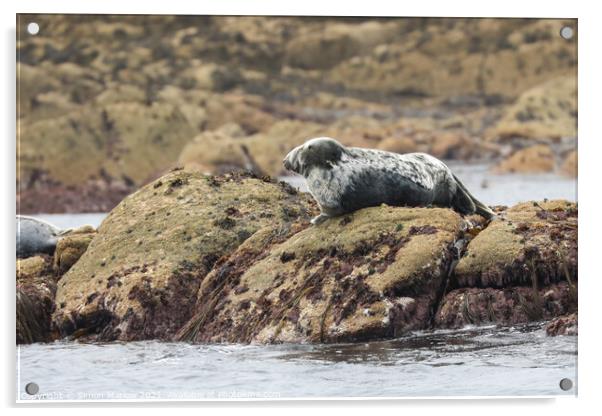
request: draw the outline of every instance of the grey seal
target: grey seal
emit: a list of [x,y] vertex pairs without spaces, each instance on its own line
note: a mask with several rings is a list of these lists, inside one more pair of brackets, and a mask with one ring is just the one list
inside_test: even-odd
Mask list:
[[351,147],[346,147],[334,139],[327,137],[320,137],[309,140],[290,151],[283,161],[285,169],[301,174],[306,178],[309,191],[319,205],[321,214],[311,220],[313,224],[319,224],[328,218],[342,215],[362,208],[384,204],[395,206],[427,206],[431,205],[452,208],[463,215],[476,213],[488,219],[495,217],[492,210],[474,197],[444,163],[432,156],[424,153],[399,154],[380,150]]
[[38,254],[53,254],[57,244],[59,237],[72,230],[62,230],[55,226],[44,221],[31,217],[16,215],[16,254],[18,258],[23,258],[32,256]]

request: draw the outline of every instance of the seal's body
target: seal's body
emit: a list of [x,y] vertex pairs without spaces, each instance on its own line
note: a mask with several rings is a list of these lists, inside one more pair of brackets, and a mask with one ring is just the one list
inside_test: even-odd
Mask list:
[[319,224],[329,217],[341,215],[366,207],[377,206],[383,203],[395,206],[424,206],[433,205],[452,208],[463,215],[477,213],[489,219],[495,214],[486,206],[474,198],[443,162],[429,155],[422,153],[399,154],[378,150],[346,147],[333,139],[324,137],[310,140],[292,150],[283,161],[285,168],[300,174],[306,178],[309,190],[320,206],[321,214],[311,221],[315,224]]
[[66,232],[44,221],[29,217],[16,215],[17,226],[16,241],[16,254],[18,258],[23,258],[32,256],[36,254],[53,254],[57,244],[59,236]]

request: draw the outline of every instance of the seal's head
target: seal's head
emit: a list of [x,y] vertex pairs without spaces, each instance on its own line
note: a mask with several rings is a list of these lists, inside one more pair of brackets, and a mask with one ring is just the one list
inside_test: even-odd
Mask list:
[[345,147],[340,143],[334,139],[326,137],[321,137],[309,140],[290,151],[283,161],[284,167],[287,169],[305,176],[312,167],[330,168],[339,161],[344,152],[346,152]]

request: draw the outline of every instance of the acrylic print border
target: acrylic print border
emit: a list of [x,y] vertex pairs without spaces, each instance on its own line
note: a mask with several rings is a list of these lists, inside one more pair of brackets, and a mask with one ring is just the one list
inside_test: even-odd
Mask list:
[[[419,397],[411,398],[399,397],[381,398],[387,400],[425,399],[424,398],[430,399],[443,400],[452,398],[453,399],[463,399],[472,398],[467,396],[451,397]],[[509,398],[559,398],[559,396],[502,396],[504,397],[496,396],[475,396],[474,398],[478,398],[491,397],[492,399]],[[375,400],[368,398],[347,398],[343,399],[339,398],[313,398],[309,399],[292,399],[294,401],[301,400],[301,401],[310,400],[344,400],[348,399],[371,400]],[[53,401],[46,401],[34,402],[27,400],[19,401],[21,403],[57,403]],[[60,403],[71,403],[75,402],[79,403],[83,402],[88,403],[93,403],[98,401],[87,401],[89,400],[80,401],[74,400],[76,401],[65,401]],[[143,399],[141,400],[127,400],[124,402],[147,402]],[[246,401],[249,399],[224,399],[227,401],[231,400],[236,401]],[[279,401],[290,401],[290,399],[273,399]],[[584,28],[580,28],[580,32],[582,32]],[[579,180],[583,180],[583,176],[581,176]],[[583,107],[580,102],[580,108],[584,108]],[[172,400],[161,400],[171,402]],[[264,399],[256,399],[260,401]],[[110,400],[110,402],[114,402],[114,400]],[[215,400],[207,400],[211,402]],[[103,403],[107,401],[99,401]],[[382,400],[379,397],[377,400]],[[197,400],[200,401],[207,401],[205,400]],[[582,244],[579,245],[583,248]],[[183,402],[189,401],[188,399]],[[581,69],[579,69],[579,70],[581,74]],[[581,154],[580,156],[580,162],[581,160]],[[583,192],[581,196],[584,196]],[[581,101],[581,94],[580,95],[580,99]],[[174,401],[180,401],[178,400],[173,400]]]

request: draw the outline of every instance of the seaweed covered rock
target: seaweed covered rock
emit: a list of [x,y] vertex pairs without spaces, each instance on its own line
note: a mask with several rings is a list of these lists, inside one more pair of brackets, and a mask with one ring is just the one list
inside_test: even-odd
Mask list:
[[397,336],[408,330],[426,328],[430,323],[432,314],[447,278],[449,267],[456,254],[456,242],[463,234],[466,221],[451,209],[390,207],[383,206],[359,210],[351,215],[331,219],[319,226],[293,230],[270,226],[256,233],[228,257],[222,257],[200,286],[194,317],[179,332],[176,339],[203,342],[329,342],[367,340]]
[[85,253],[60,280],[56,298],[56,309],[52,320],[61,335],[93,340],[118,340],[169,339],[192,315],[201,282],[219,259],[230,254],[241,244],[266,226],[280,226],[283,230],[294,229],[297,223],[307,223],[316,210],[308,195],[300,195],[290,186],[242,174],[229,174],[221,176],[208,176],[183,170],[175,170],[142,188],[122,201],[102,223]]
[[491,223],[468,244],[465,254],[455,268],[454,277],[458,286],[467,287],[505,287],[511,284],[538,284],[542,286],[561,281],[576,282],[577,276],[577,221],[578,211],[577,204],[562,200],[520,203],[504,211],[498,212],[498,218]]
[[51,256],[41,255],[24,259],[18,259],[16,265],[16,338],[17,344],[23,344],[37,342],[51,341],[51,316],[54,305],[54,298],[56,290],[57,275],[53,272]]
[[577,310],[577,288],[564,281],[536,290],[529,286],[512,286],[503,289],[487,288],[462,288],[453,290],[444,296],[435,317],[435,326],[441,328],[458,328],[467,325],[495,324],[506,325],[551,319]]
[[16,279],[17,283],[16,300],[17,317],[16,322],[17,343],[47,342],[56,338],[57,334],[52,330],[51,321],[51,315],[55,308],[55,295],[58,281],[61,277],[82,255],[86,250],[96,232],[92,226],[83,226],[67,232],[59,239],[53,256],[41,255],[16,260]]
[[498,211],[498,218],[494,220],[467,245],[466,251],[458,263],[450,280],[449,292],[443,298],[435,319],[436,327],[459,327],[467,324],[490,323],[510,324],[551,318],[577,311],[577,205],[563,200],[548,201],[521,203],[509,209]]

